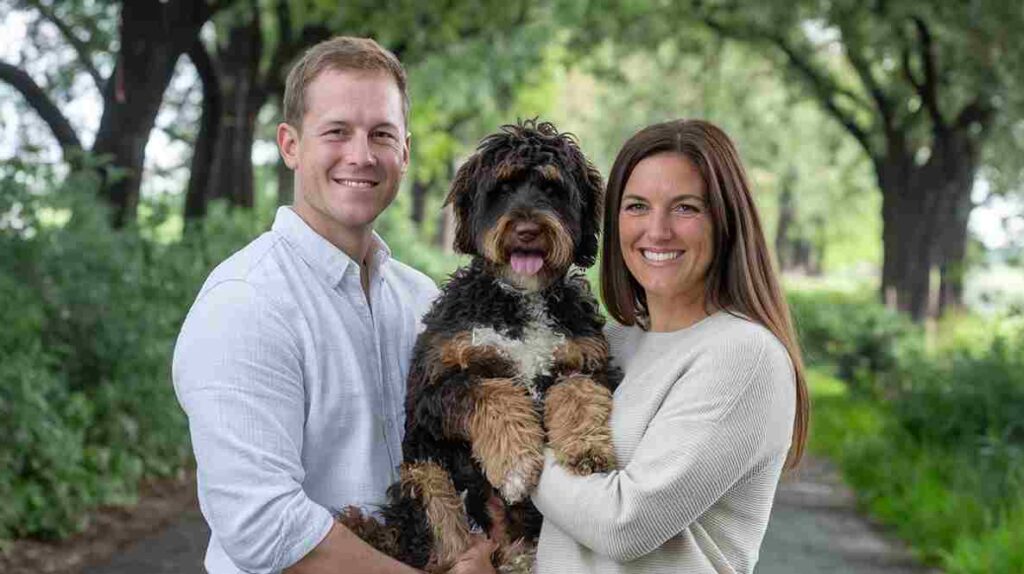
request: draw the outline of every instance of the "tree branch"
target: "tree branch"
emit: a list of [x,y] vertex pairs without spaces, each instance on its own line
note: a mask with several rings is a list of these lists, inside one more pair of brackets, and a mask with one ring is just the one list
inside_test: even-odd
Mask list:
[[875,103],[877,110],[882,122],[887,138],[893,131],[893,107],[892,102],[883,90],[871,69],[870,64],[863,54],[864,47],[854,30],[849,27],[849,22],[844,18],[839,23],[840,31],[844,40],[844,52],[848,60]]
[[74,155],[83,149],[80,141],[75,131],[66,117],[37,83],[25,72],[16,66],[0,61],[0,81],[4,81],[16,89],[39,115],[48,126],[61,147],[66,161],[71,161]]
[[773,43],[785,54],[790,63],[806,80],[820,101],[826,109],[858,142],[869,155],[873,156],[875,152],[871,145],[867,130],[863,127],[848,113],[839,108],[836,96],[843,95],[842,90],[838,90],[833,82],[813,67],[810,62],[800,57],[793,48],[780,38],[772,38]]
[[284,82],[283,73],[294,54],[295,35],[288,1],[280,0],[275,4],[275,11],[278,29],[277,42],[264,78],[262,79],[263,89],[268,92],[275,93],[279,91],[283,94],[284,88]]
[[[923,71],[923,80],[919,83],[912,82],[929,114],[938,129],[945,129],[947,124],[939,106],[938,95],[938,85],[939,81],[936,62],[934,45],[930,31],[922,18],[915,15],[912,19],[918,36],[920,53]],[[909,62],[909,55],[905,59],[905,67]]]
[[984,100],[984,96],[979,96],[965,106],[957,116],[952,125],[952,130],[961,130],[968,129],[973,124],[978,124],[983,132],[987,131],[991,124],[995,111],[991,104]]
[[854,137],[871,158],[875,153],[867,130],[856,121],[852,115],[839,107],[838,97],[846,97],[862,107],[870,108],[860,96],[842,87],[826,72],[819,70],[809,60],[802,57],[781,35],[762,29],[734,29],[707,15],[702,15],[702,20],[710,28],[723,36],[747,41],[752,36],[765,40],[779,49],[786,57],[790,66],[804,78],[816,97],[830,114]]
[[27,4],[34,8],[48,21],[54,25],[75,51],[84,69],[92,79],[98,90],[103,93],[106,81],[95,66],[92,59],[91,49],[78,37],[70,26],[57,16],[53,9],[39,0],[25,0]]

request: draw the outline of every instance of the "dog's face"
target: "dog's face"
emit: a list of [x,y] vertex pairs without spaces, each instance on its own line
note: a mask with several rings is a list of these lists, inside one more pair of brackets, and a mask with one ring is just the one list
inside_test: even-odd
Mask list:
[[455,248],[462,253],[483,257],[509,284],[528,290],[542,289],[564,274],[572,263],[585,267],[592,265],[597,254],[599,222],[603,192],[600,174],[584,156],[572,136],[559,133],[552,124],[529,121],[516,125],[505,125],[500,132],[484,139],[476,153],[465,162],[456,175],[447,202],[453,204],[456,216]]

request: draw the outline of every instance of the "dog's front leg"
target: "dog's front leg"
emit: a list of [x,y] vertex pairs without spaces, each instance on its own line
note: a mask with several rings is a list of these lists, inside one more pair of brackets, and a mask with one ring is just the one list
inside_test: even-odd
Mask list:
[[502,348],[489,344],[482,344],[474,343],[473,332],[468,330],[456,333],[444,341],[440,348],[438,364],[445,370],[456,370],[465,372],[475,377],[488,378],[510,378],[515,376],[515,365]]
[[545,403],[545,416],[544,420],[549,442],[560,464],[576,474],[584,475],[596,472],[604,472],[615,468],[615,458],[609,425],[612,403],[611,392],[605,387],[598,384],[586,375],[575,374],[562,377],[547,392]]
[[502,496],[508,503],[513,504],[525,498],[536,484],[543,466],[544,429],[529,392],[512,378],[493,378],[479,380],[472,388],[472,410],[468,417],[467,430],[474,458],[479,462],[487,480],[501,492]]

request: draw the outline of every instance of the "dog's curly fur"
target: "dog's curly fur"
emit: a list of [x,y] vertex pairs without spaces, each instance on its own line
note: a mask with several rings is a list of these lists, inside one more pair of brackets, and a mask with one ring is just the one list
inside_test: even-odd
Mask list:
[[487,137],[458,172],[447,200],[453,205],[457,220],[455,248],[473,257],[471,263],[455,273],[423,320],[426,328],[416,343],[409,377],[401,481],[388,489],[389,502],[380,513],[386,526],[360,524],[366,518],[349,511],[342,521],[383,551],[411,565],[442,572],[470,545],[469,533],[474,526],[501,537],[496,563],[508,567],[523,561],[539,532],[541,517],[527,497],[540,475],[545,445],[553,449],[562,465],[579,474],[608,470],[615,466],[609,427],[611,393],[621,376],[608,362],[608,348],[601,331],[603,319],[580,269],[593,265],[597,252],[602,190],[601,176],[583,155],[574,139],[548,123],[525,121]]

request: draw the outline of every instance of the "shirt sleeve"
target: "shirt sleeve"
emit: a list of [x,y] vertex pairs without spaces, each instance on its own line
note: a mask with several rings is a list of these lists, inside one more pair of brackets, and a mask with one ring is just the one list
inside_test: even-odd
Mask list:
[[764,335],[745,348],[704,364],[680,375],[653,418],[628,465],[619,471],[582,477],[573,475],[557,464],[551,452],[547,451],[544,470],[532,500],[539,511],[560,529],[598,554],[623,562],[641,558],[684,530],[766,457],[784,456],[789,444],[794,400],[792,367],[782,344],[768,345]]
[[301,487],[306,474],[301,462],[305,408],[301,351],[297,336],[277,307],[243,280],[225,281],[203,292],[188,315],[174,350],[173,373],[175,392],[188,418],[197,465],[199,500],[212,532],[236,566],[246,573],[275,573],[299,561],[325,537],[333,522],[329,511],[310,500]]

